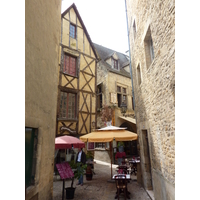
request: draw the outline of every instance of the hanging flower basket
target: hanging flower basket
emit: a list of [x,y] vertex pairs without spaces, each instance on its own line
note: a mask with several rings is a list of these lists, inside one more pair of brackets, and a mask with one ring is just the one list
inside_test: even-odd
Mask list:
[[101,120],[106,123],[107,126],[111,126],[112,124],[113,110],[110,106],[106,105],[103,105],[103,107],[101,111]]

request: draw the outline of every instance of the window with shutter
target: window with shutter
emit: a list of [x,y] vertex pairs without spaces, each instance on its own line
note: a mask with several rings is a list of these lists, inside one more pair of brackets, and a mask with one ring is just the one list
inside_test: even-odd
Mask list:
[[65,53],[64,56],[63,71],[63,73],[70,74],[68,75],[76,76],[76,57],[73,57]]
[[117,86],[117,95],[118,107],[120,107],[122,102],[125,102],[123,103],[127,104],[127,89],[124,87]]

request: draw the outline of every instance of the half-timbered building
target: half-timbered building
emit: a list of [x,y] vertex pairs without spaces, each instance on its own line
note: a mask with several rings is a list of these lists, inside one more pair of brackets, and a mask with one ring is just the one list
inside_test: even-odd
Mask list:
[[86,134],[91,132],[92,128],[95,128],[96,120],[96,79],[97,73],[96,68],[98,57],[93,46],[91,39],[76,7],[74,3],[70,7],[61,14],[61,35],[60,52],[59,77],[58,89],[57,110],[57,125],[56,136],[66,135],[72,135],[78,137],[81,135]]

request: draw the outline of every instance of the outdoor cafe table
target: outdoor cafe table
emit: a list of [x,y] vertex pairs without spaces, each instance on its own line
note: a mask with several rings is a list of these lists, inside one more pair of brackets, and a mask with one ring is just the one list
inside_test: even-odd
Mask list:
[[129,163],[131,166],[131,173],[132,175],[133,171],[136,176],[136,171],[138,171],[137,168],[137,164],[141,162],[140,161],[139,159],[131,159],[130,161],[129,159]]
[[[113,180],[117,180],[119,178],[115,178],[115,176],[120,175],[126,175],[127,184],[126,182],[127,185],[129,179],[130,181],[131,179],[131,178],[130,174],[114,174],[112,178]],[[130,193],[128,190],[128,189],[127,187],[126,195],[129,200],[131,198],[129,197]],[[116,194],[115,199],[116,199],[118,195],[116,190]],[[123,177],[122,179],[124,179]],[[121,193],[121,192],[120,191],[120,193]]]

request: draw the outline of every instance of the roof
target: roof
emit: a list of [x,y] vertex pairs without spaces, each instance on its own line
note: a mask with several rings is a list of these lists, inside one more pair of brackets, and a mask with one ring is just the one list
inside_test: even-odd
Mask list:
[[[98,54],[101,59],[101,61],[107,69],[108,71],[119,74],[120,75],[125,76],[131,78],[130,73],[123,69],[123,67],[128,65],[130,61],[128,60],[126,55],[124,54],[113,50],[102,46],[97,44],[93,43],[96,50]],[[115,69],[113,69],[111,65],[106,62],[105,60],[111,57],[114,53],[116,53],[119,59],[118,61],[119,61],[120,66],[121,66],[119,71]]]
[[79,20],[84,31],[91,46],[95,55],[96,59],[98,59],[98,56],[94,47],[93,43],[87,30],[79,13],[77,8],[75,4],[74,3],[64,11],[61,15],[61,17],[63,17],[68,13],[71,8],[73,8]]

